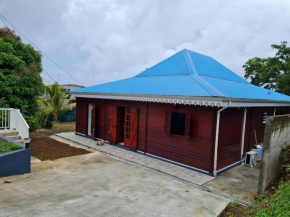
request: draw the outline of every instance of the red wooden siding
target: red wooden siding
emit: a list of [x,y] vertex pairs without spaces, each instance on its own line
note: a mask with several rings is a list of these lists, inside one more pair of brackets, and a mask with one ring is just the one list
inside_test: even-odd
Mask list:
[[[170,104],[149,103],[141,102],[114,100],[86,99],[81,98],[77,98],[76,132],[87,135],[88,115],[88,103],[93,103],[95,116],[95,138],[109,140],[110,136],[110,107],[118,108],[122,107],[127,108],[135,108],[138,113],[138,118],[137,139],[135,140],[137,144],[137,150],[201,169],[209,172],[213,172],[213,164],[216,118],[217,108],[196,106],[178,105],[177,108]],[[240,160],[242,124],[244,109],[229,108],[221,112],[219,139],[218,160],[217,168],[220,169],[230,165]],[[245,142],[244,153],[250,150],[255,143],[254,128],[256,131],[258,143],[263,141],[264,128],[263,119],[263,113],[267,112],[268,116],[273,115],[274,108],[248,108],[245,133]],[[186,136],[170,135],[170,126],[166,125],[170,117],[171,112],[186,113]],[[277,109],[278,112],[288,112],[288,109]]]
[[95,117],[93,113],[92,115],[95,119],[91,122],[94,122],[95,128],[94,126],[95,130],[94,134],[95,138],[99,138],[104,139],[104,135],[105,129],[104,130],[105,122],[105,100],[86,99],[82,98],[77,98],[77,102],[76,127],[76,132],[86,135],[88,135],[88,104],[91,103],[93,104]]
[[257,139],[258,144],[263,142],[264,132],[265,128],[265,124],[263,122],[263,113],[267,113],[268,116],[272,116],[274,111],[274,108],[265,107],[261,107],[259,108],[248,108],[247,111],[246,129],[245,132],[245,139],[244,154],[248,151],[250,151],[256,143],[255,138],[254,131],[256,131]]
[[86,99],[81,98],[77,98],[76,100],[77,104],[76,109],[76,132],[87,135],[88,117],[88,103],[87,105],[88,100]]
[[235,108],[229,108],[221,112],[220,121],[219,137],[218,142],[219,142],[218,147],[217,168],[218,170],[237,162],[240,161],[241,157],[240,152],[241,154],[241,138],[242,124],[244,108],[237,109]]
[[[147,144],[147,152],[154,155],[158,156],[194,167],[207,171],[210,171],[211,167],[211,144],[212,123],[214,112],[214,108],[208,107],[191,106],[179,105],[176,110],[173,105],[167,104],[159,104],[149,103],[148,110],[148,121]],[[166,132],[167,127],[165,127],[166,111],[185,113],[191,115],[190,134],[190,139],[182,136],[170,135]]]

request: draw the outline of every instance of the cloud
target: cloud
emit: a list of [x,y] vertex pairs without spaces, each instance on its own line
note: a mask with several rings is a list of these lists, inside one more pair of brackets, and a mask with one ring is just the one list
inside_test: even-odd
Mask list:
[[[237,1],[223,0],[217,1],[201,0],[197,1],[183,0],[179,1],[169,0],[165,1],[147,0],[108,0],[104,1],[86,0],[61,0],[57,1],[17,0],[13,1],[4,0],[0,2],[0,12],[42,50],[80,81],[86,85],[92,85],[130,77],[155,64],[178,51],[185,48],[211,56],[241,76],[244,74],[242,66],[248,59],[257,56],[264,57],[275,54],[269,45],[278,44],[283,40],[290,41],[290,28],[288,24],[290,17],[290,3],[286,0],[267,1],[263,0],[250,1]],[[56,80],[60,79],[60,83],[77,83],[44,57],[43,66]],[[43,73],[45,80],[50,79]]]

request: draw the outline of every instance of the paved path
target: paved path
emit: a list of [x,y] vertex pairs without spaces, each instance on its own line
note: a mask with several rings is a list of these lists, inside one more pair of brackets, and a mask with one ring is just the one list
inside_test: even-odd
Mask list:
[[4,178],[0,179],[0,216],[21,217],[31,216],[54,217],[64,216],[75,217],[79,216],[120,217],[149,217],[190,217],[194,216],[207,217],[218,216],[226,207],[230,201],[222,197],[196,188],[172,179],[113,159],[97,153],[89,154],[66,158],[59,159],[54,161],[43,161],[36,164],[32,164],[32,173],[18,176]]
[[[95,141],[91,139],[76,135],[73,133],[61,133],[55,135],[58,137],[75,143],[89,147],[95,150],[119,157],[141,165],[170,175],[199,185],[203,185],[208,182],[216,178],[211,176],[205,174],[170,163],[154,158],[135,152],[126,150],[121,148],[118,148],[112,145],[106,144],[102,146],[97,146]],[[54,138],[58,139],[54,135],[53,139]]]

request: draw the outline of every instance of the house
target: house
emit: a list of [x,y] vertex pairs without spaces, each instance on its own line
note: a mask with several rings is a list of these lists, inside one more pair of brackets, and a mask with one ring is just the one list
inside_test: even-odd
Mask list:
[[247,151],[251,150],[254,144],[263,142],[264,124],[265,117],[281,113],[288,113],[290,104],[290,97],[279,93],[252,85],[218,62],[210,57],[187,50],[183,50],[137,75],[131,78],[71,91],[71,94],[76,97],[77,103],[76,134],[107,141],[111,144],[121,144],[132,150],[166,159],[216,176],[220,172],[241,162]]

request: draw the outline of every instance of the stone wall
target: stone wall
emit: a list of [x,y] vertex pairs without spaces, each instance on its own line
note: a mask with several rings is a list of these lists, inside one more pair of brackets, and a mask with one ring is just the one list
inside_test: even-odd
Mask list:
[[289,144],[290,144],[290,115],[282,115],[280,116],[268,117],[266,121],[265,131],[264,135],[263,152],[260,174],[258,190],[259,193],[263,193],[271,181],[276,178],[280,171],[281,163],[281,149]]

